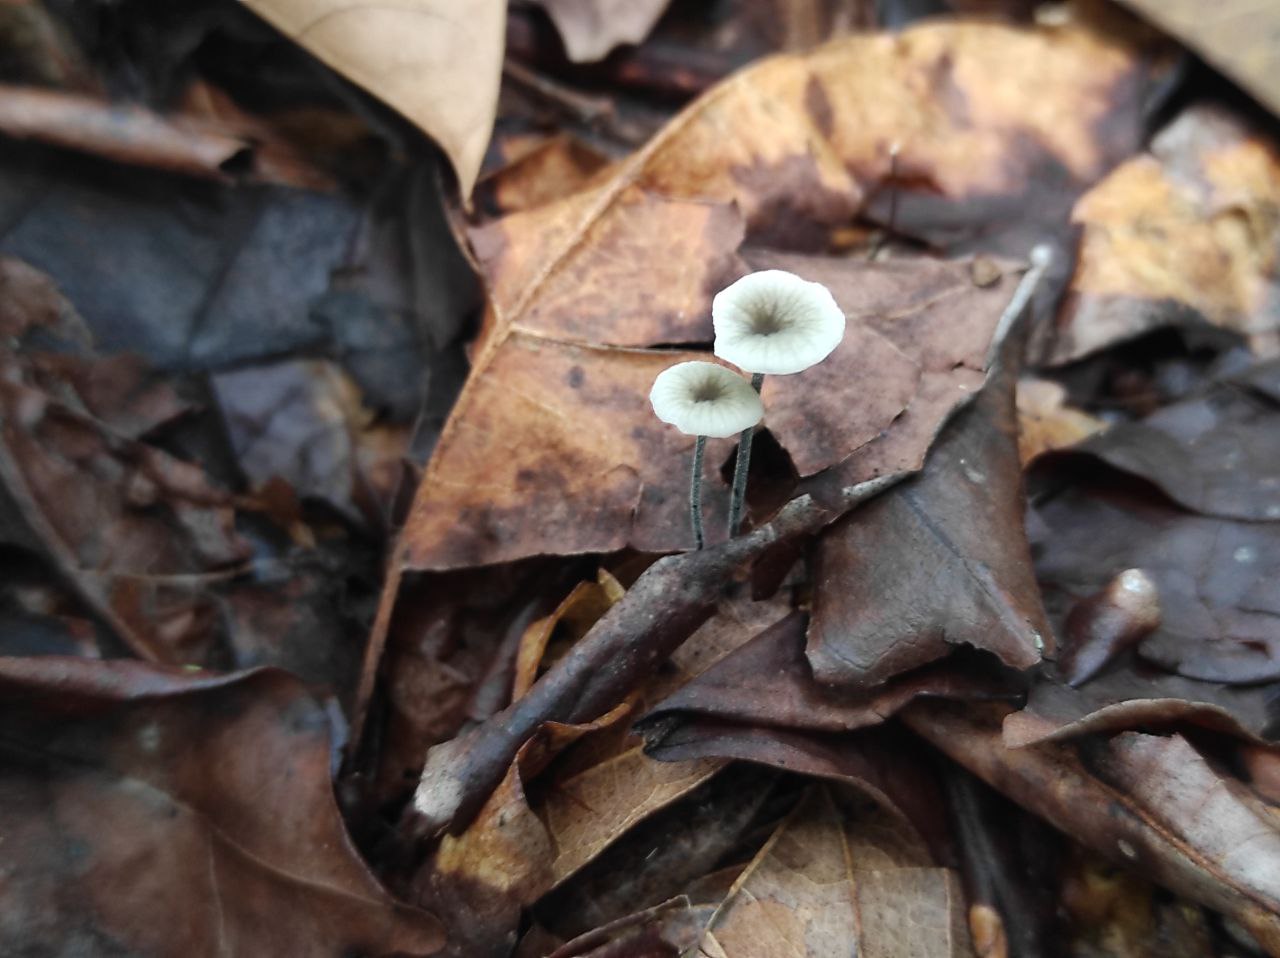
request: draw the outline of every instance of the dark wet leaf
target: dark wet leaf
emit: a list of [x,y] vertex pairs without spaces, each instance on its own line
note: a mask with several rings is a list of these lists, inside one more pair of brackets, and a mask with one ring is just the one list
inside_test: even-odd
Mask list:
[[710,718],[749,725],[831,732],[852,730],[881,723],[917,696],[965,699],[986,698],[1008,692],[988,661],[964,666],[949,661],[896,677],[876,688],[860,694],[820,684],[814,678],[805,655],[806,616],[797,612],[759,634],[657,704],[644,716],[639,729],[667,735],[676,723],[689,718]]
[[6,954],[142,954],[162,956],[241,954],[427,954],[442,943],[434,918],[390,899],[349,843],[330,789],[329,720],[296,680],[271,670],[218,678],[135,663],[48,658],[0,661],[0,696],[4,701],[0,748],[5,756],[0,782],[7,865],[0,930]]
[[1218,382],[1190,398],[1161,408],[1138,423],[1122,424],[1081,444],[1078,451],[1100,458],[1105,463],[1152,482],[1177,503],[1203,515],[1242,520],[1280,520],[1280,396],[1274,384],[1280,373],[1280,360],[1253,365],[1247,371]]
[[1092,733],[1199,726],[1256,740],[1270,740],[1280,735],[1280,699],[1273,688],[1265,686],[1231,686],[1185,678],[1148,667],[1134,667],[1125,663],[1075,689],[1065,684],[1051,671],[1039,677],[1031,690],[1025,708],[1010,715],[1004,726],[1004,742],[1012,748],[1044,740],[1062,740]]
[[1256,683],[1280,678],[1280,595],[1275,587],[1280,570],[1280,524],[1223,519],[1189,513],[1169,502],[1147,485],[1135,486],[1116,473],[1095,473],[1092,479],[1080,475],[1075,485],[1035,506],[1037,571],[1052,618],[1060,623],[1078,602],[1098,592],[1121,571],[1140,566],[1157,588],[1161,624],[1136,647],[1144,659],[1191,678],[1212,682]]

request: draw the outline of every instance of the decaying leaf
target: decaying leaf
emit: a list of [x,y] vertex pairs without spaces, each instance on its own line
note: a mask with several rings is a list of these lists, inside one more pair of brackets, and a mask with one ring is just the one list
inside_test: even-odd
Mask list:
[[333,68],[387,103],[432,136],[451,159],[463,196],[469,195],[476,179],[493,124],[501,71],[506,4],[498,0],[480,0],[461,8],[441,0],[415,0],[389,5],[369,0],[243,0],[247,6]]
[[[735,254],[741,238],[777,246],[812,245],[859,212],[868,184],[883,178],[895,142],[903,179],[926,185],[917,194],[938,216],[945,205],[952,238],[1002,222],[1034,192],[1036,210],[1044,208],[1041,180],[1048,174],[1072,196],[1134,148],[1144,68],[1132,52],[1080,30],[1028,31],[987,24],[927,24],[893,36],[852,36],[806,56],[780,56],[746,70],[695,102],[603,182],[568,198],[504,218],[473,233],[473,244],[488,281],[491,303],[472,371],[421,484],[402,544],[402,565],[423,569],[496,562],[531,554],[607,551],[629,544],[653,552],[686,547],[681,467],[688,449],[649,418],[643,397],[657,367],[684,357],[622,348],[708,341],[710,296],[742,270]],[[849,408],[874,399],[850,384]],[[1047,77],[1057,96],[1048,99],[1038,92]],[[1031,246],[1024,236],[1012,244],[1020,256]],[[851,450],[831,450],[835,462]],[[708,461],[727,454],[711,448]]]
[[1138,645],[1138,653],[1144,658],[1187,677],[1213,682],[1260,682],[1280,676],[1280,656],[1274,583],[1280,570],[1280,526],[1273,522],[1249,522],[1189,514],[1153,494],[1150,487],[1132,489],[1103,477],[1091,483],[1083,482],[1037,505],[1037,572],[1045,592],[1046,604],[1054,618],[1065,617],[1076,602],[1095,594],[1120,572],[1140,565],[1156,586],[1161,615],[1160,625]]
[[1119,667],[1076,688],[1064,684],[1053,675],[1041,675],[1031,690],[1025,708],[1010,715],[1004,723],[1004,742],[1012,748],[1040,741],[1072,739],[1090,733],[1199,726],[1255,740],[1275,738],[1280,729],[1270,690],[1263,686],[1239,687],[1189,679],[1153,669]]
[[817,547],[813,615],[808,634],[808,659],[817,681],[862,690],[945,656],[954,644],[966,643],[995,653],[1007,666],[1026,669],[1054,644],[1035,584],[1023,529],[1013,396],[1016,374],[1007,358],[975,400],[952,418],[932,448],[922,474],[895,487],[824,531]]
[[765,630],[659,702],[638,724],[652,743],[656,735],[669,735],[676,724],[688,717],[709,718],[746,725],[834,732],[858,729],[880,723],[917,696],[965,699],[990,697],[1006,692],[987,661],[971,669],[951,662],[902,675],[860,695],[816,682],[805,654],[806,616],[795,613]]
[[815,788],[791,813],[742,872],[711,919],[700,947],[703,953],[720,958],[732,956],[769,956],[784,953],[819,957],[854,950],[857,954],[890,958],[909,946],[912,954],[953,958],[972,954],[965,927],[963,897],[954,873],[932,867],[914,835],[900,838],[904,826],[861,808],[856,818],[836,806],[825,788]]
[[1152,141],[1151,152],[1128,160],[1078,201],[1071,217],[1084,228],[1079,257],[1072,283],[1055,323],[1033,349],[1033,354],[1045,362],[1064,363],[1161,326],[1211,324],[1246,335],[1255,347],[1270,356],[1280,347],[1280,263],[1276,251],[1280,238],[1280,222],[1274,212],[1280,197],[1280,156],[1272,142],[1226,112],[1200,106],[1182,114]]
[[1183,738],[1124,733],[1107,742],[1095,741],[1079,756],[1055,742],[1008,750],[1001,740],[1000,723],[1007,710],[1001,706],[956,708],[945,704],[917,703],[903,713],[905,724],[976,775],[1110,861],[1137,867],[1168,889],[1239,920],[1272,955],[1280,950],[1280,830],[1267,808],[1242,785],[1214,769]]
[[215,677],[125,661],[109,663],[53,657],[0,663],[0,698],[4,700],[0,789],[6,865],[0,914],[0,948],[15,955],[35,944],[62,954],[141,953],[159,956],[234,954],[434,953],[443,942],[438,923],[429,915],[391,900],[362,862],[348,839],[331,791],[329,719],[300,683],[282,672],[268,670]]
[[1280,438],[1277,427],[1280,423],[1280,360],[1256,364],[1237,374],[1213,384],[1181,402],[1166,405],[1140,422],[1120,424],[1112,433],[1100,435],[1080,445],[1079,451],[1155,484],[1175,502],[1202,515],[1253,521],[1280,520]]

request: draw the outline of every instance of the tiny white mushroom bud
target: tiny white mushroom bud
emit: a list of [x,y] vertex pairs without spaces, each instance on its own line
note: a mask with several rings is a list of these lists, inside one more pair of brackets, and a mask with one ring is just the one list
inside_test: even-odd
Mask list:
[[712,314],[715,337],[714,354],[748,372],[764,374],[786,374],[797,373],[825,359],[841,342],[845,331],[845,315],[826,287],[781,270],[766,270],[747,275],[720,292],[713,299]]
[[728,368],[714,363],[693,361],[676,364],[657,375],[649,399],[658,418],[689,435],[722,438],[733,436],[757,424],[763,416],[763,406],[759,396],[746,380]]

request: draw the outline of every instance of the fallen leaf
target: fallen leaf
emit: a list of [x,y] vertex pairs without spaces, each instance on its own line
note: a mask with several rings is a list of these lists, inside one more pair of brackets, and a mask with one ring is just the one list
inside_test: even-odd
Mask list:
[[1024,377],[1019,381],[1016,394],[1019,458],[1024,465],[1044,453],[1072,446],[1107,427],[1106,422],[1068,404],[1066,388],[1049,380]]
[[14,513],[4,518],[6,540],[48,555],[86,603],[140,656],[173,662],[202,662],[213,651],[216,629],[215,612],[201,586],[229,576],[252,555],[249,544],[236,533],[230,495],[209,483],[201,470],[151,446],[118,437],[97,420],[55,401],[43,392],[23,385],[12,371],[19,363],[11,356],[0,361],[6,372],[0,379],[0,407],[5,425],[0,440],[0,478]]
[[917,696],[967,699],[1009,694],[986,664],[968,669],[950,662],[899,676],[861,695],[823,685],[815,680],[805,655],[806,616],[795,613],[760,633],[657,704],[638,723],[638,730],[653,742],[656,735],[670,734],[673,724],[694,716],[749,725],[831,732],[853,730],[881,723]]
[[637,44],[644,40],[671,0],[560,0],[535,0],[549,15],[563,40],[569,59],[575,62],[591,62],[600,60],[618,45]]
[[773,956],[784,952],[821,957],[853,949],[857,954],[886,958],[901,954],[906,941],[913,955],[955,958],[972,954],[964,921],[963,896],[954,872],[897,861],[897,849],[877,847],[877,832],[857,820],[845,821],[824,788],[816,788],[797,806],[744,871],[711,921],[701,949],[711,956]]
[[1155,484],[1175,502],[1205,516],[1258,521],[1280,519],[1280,445],[1276,427],[1280,422],[1280,398],[1271,384],[1280,373],[1280,360],[1256,364],[1233,376],[1210,385],[1181,402],[1171,403],[1137,423],[1125,423],[1080,445],[1079,451]]
[[4,700],[3,826],[6,850],[5,904],[0,936],[9,952],[94,953],[121,949],[158,956],[237,954],[433,953],[444,941],[432,916],[392,900],[361,861],[347,836],[330,787],[329,719],[295,679],[275,670],[214,677],[134,663],[45,658],[0,662],[0,695]]
[[[735,866],[722,864],[752,853],[759,843],[758,828],[770,828],[794,802],[775,770],[742,764],[716,763],[729,766],[654,815],[633,826],[595,858],[535,905],[531,912],[550,929],[569,939],[682,893],[696,904],[720,900],[732,879],[722,880]],[[696,767],[716,760],[688,763]],[[670,763],[670,767],[679,768],[687,763]]]
[[1037,572],[1051,616],[1060,623],[1079,600],[1095,594],[1121,571],[1140,566],[1156,587],[1161,615],[1160,625],[1136,647],[1144,659],[1191,678],[1212,682],[1256,683],[1280,677],[1280,651],[1273,583],[1280,572],[1280,525],[1273,522],[1250,522],[1197,515],[1178,508],[1145,486],[1134,488],[1115,475],[1096,474],[1092,480],[1080,477],[1073,486],[1038,502],[1035,509]]
[[819,537],[815,560],[813,616],[809,627],[807,656],[817,682],[866,691],[900,673],[923,666],[948,654],[953,645],[965,643],[994,653],[1008,666],[1024,669],[1036,664],[1054,641],[1041,604],[1024,533],[1013,399],[1016,374],[1008,355],[972,403],[955,414],[934,443],[921,476],[910,478],[828,528]]
[[531,209],[552,202],[586,187],[592,177],[607,165],[609,159],[584,142],[565,133],[556,136],[541,138],[534,144],[525,146],[515,155],[507,157],[507,164],[481,179],[477,185],[477,203],[483,209],[504,215]]
[[1086,683],[1078,689],[1064,684],[1052,674],[1039,676],[1023,709],[1009,715],[1004,724],[1004,743],[1010,747],[1019,747],[1041,741],[1056,741],[1077,738],[1092,733],[1198,726],[1256,741],[1274,739],[1280,731],[1270,689],[1264,686],[1236,687],[1190,679],[1150,669],[1119,668]]
[[468,4],[465,12],[442,0],[413,0],[390,6],[367,0],[353,3],[342,0],[243,0],[244,4],[331,67],[399,111],[439,143],[453,165],[463,197],[469,195],[477,177],[494,120],[502,63],[505,4],[497,0]]
[[1247,0],[1231,0],[1208,10],[1189,0],[1123,0],[1124,3],[1179,39],[1236,82],[1274,112],[1280,113],[1280,87],[1275,80],[1279,67],[1274,46],[1267,41],[1280,27],[1275,10],[1267,4],[1259,5]]
[[1273,355],[1280,346],[1280,263],[1275,252],[1280,232],[1273,210],[1280,199],[1280,155],[1272,142],[1223,109],[1195,107],[1182,114],[1152,140],[1151,151],[1124,162],[1077,202],[1071,218],[1084,229],[1072,283],[1054,324],[1045,326],[1031,352],[1041,363],[1065,363],[1162,326],[1212,324],[1243,334],[1262,352]]
[[286,482],[298,496],[325,500],[357,524],[375,524],[377,501],[357,453],[373,414],[363,407],[360,390],[340,368],[325,360],[296,359],[266,366],[250,367],[213,374],[210,381],[226,426],[229,440],[240,467],[253,489],[260,490],[274,479]]
[[[711,955],[764,956],[785,953],[817,957],[849,950],[862,954],[855,881],[841,821],[824,789],[815,789],[776,831],[740,877],[712,919],[700,950]],[[924,943],[913,943],[913,950]]]
[[984,781],[1110,861],[1126,867],[1137,867],[1173,892],[1237,919],[1270,954],[1280,950],[1280,878],[1274,863],[1280,860],[1280,830],[1264,806],[1240,784],[1213,769],[1181,736],[1160,737],[1127,732],[1107,741],[1092,741],[1081,757],[1062,745],[1050,743],[1009,750],[1001,741],[1000,726],[1006,708],[966,705],[963,712],[947,704],[917,703],[902,714],[906,725]]
[[[597,187],[481,227],[471,237],[489,287],[490,303],[471,378],[455,406],[418,492],[398,560],[408,569],[439,569],[503,561],[530,554],[610,551],[628,544],[645,551],[668,551],[689,544],[683,506],[683,445],[648,418],[644,398],[657,366],[685,357],[669,352],[626,353],[618,348],[704,342],[710,338],[709,297],[742,269],[734,256],[744,229],[751,242],[810,246],[859,212],[868,185],[884,177],[891,143],[899,142],[902,172],[956,223],[955,204],[968,200],[966,227],[981,232],[1027,206],[1026,192],[1035,191],[1037,212],[1046,171],[1073,196],[1136,145],[1138,93],[1147,75],[1130,52],[1077,29],[1027,31],[986,24],[926,24],[898,35],[854,36],[805,56],[778,56],[745,71],[699,99]],[[1061,99],[1048,100],[1035,89],[1048,75]],[[848,406],[875,399],[855,392]],[[832,450],[836,462],[854,450]],[[707,460],[728,456],[713,448]]]
[[116,103],[78,93],[0,85],[0,131],[15,139],[29,139],[98,155],[111,161],[226,182],[235,180],[241,167],[255,173],[249,178],[314,189],[332,188],[332,182],[318,170],[310,167],[300,158],[291,156],[292,166],[266,164],[259,168],[255,159],[256,140],[248,130],[238,130],[195,116],[165,116],[140,105]]

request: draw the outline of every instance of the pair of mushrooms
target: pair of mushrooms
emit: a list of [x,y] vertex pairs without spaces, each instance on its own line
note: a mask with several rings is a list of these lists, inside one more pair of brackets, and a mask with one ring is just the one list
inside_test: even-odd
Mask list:
[[765,374],[795,374],[825,359],[840,343],[845,333],[845,316],[826,287],[781,270],[766,270],[747,275],[720,292],[713,298],[714,355],[753,375],[750,382],[730,369],[716,363],[692,361],[677,364],[658,374],[649,397],[657,418],[696,438],[692,470],[690,513],[696,547],[700,550],[704,544],[701,509],[701,478],[706,437],[723,438],[741,434],[730,500],[729,536],[736,536],[742,517],[753,432],[765,412],[759,395]]

